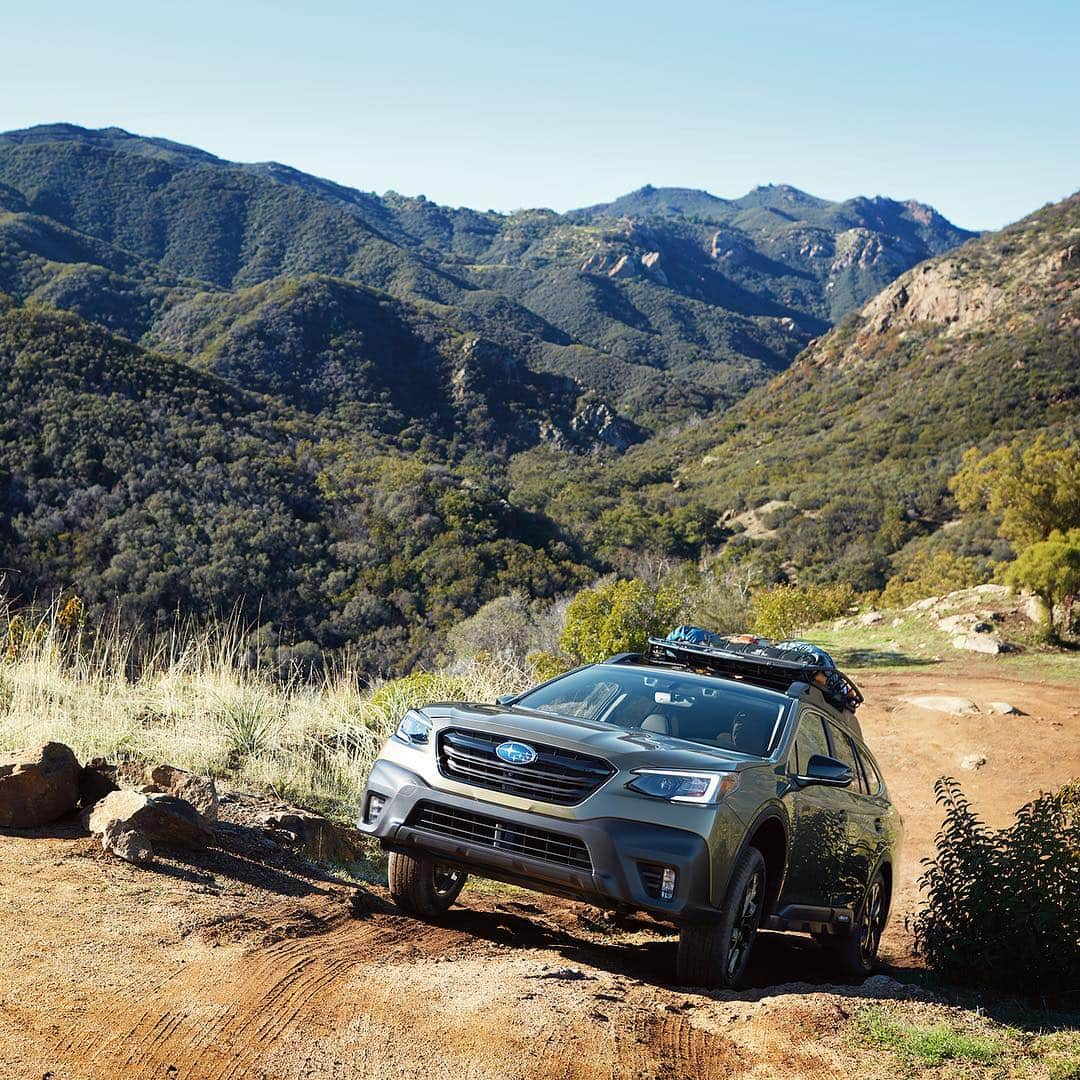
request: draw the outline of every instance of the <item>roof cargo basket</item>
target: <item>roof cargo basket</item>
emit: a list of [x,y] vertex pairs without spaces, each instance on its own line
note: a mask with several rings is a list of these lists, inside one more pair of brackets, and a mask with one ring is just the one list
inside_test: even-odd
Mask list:
[[717,674],[788,694],[794,683],[803,683],[820,690],[826,701],[835,708],[853,712],[865,700],[854,682],[838,670],[826,653],[807,643],[795,642],[774,643],[760,638],[725,638],[710,634],[708,643],[650,637],[644,656],[647,660],[664,663],[676,663],[704,673]]

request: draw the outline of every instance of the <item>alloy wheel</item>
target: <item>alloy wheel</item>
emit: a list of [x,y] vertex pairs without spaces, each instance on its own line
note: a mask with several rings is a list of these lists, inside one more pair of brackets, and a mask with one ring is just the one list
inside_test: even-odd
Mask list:
[[748,882],[742,896],[741,909],[732,926],[727,959],[727,971],[729,978],[733,978],[740,968],[756,933],[762,888],[762,876],[760,872],[755,872]]
[[884,890],[880,880],[875,880],[872,884],[867,898],[859,931],[860,937],[859,945],[861,958],[867,967],[874,962],[884,925]]
[[436,863],[433,868],[434,886],[436,894],[440,896],[446,896],[454,891],[464,876],[464,870]]

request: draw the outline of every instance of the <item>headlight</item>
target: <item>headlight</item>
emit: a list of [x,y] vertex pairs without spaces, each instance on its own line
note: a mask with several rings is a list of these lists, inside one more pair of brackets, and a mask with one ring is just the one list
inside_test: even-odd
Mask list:
[[701,804],[716,803],[736,789],[739,781],[737,772],[697,772],[674,770],[637,770],[633,780],[628,783],[627,787],[648,796],[673,801]]
[[411,710],[404,715],[395,732],[395,737],[411,745],[428,745],[432,726],[430,721],[424,716],[415,710]]

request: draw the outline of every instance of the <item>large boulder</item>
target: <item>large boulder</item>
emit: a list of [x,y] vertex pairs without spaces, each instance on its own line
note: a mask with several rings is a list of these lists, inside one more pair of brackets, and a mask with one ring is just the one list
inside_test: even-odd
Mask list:
[[79,799],[80,766],[71,749],[64,744],[52,742],[18,753],[0,763],[0,827],[34,827],[54,821],[73,809]]
[[146,793],[160,793],[172,795],[193,805],[207,821],[216,821],[218,817],[219,797],[215,784],[212,778],[195,774],[171,765],[164,764],[147,768],[144,775],[144,785],[141,790]]
[[138,832],[151,843],[170,848],[204,849],[214,841],[213,828],[191,804],[174,796],[163,794],[150,794],[128,790],[121,790],[109,794],[94,807],[89,819],[89,830],[102,836],[110,825],[118,822],[122,831]]
[[979,652],[994,655],[1010,651],[1010,646],[999,638],[990,634],[979,633],[961,634],[953,639],[952,644],[953,649]]

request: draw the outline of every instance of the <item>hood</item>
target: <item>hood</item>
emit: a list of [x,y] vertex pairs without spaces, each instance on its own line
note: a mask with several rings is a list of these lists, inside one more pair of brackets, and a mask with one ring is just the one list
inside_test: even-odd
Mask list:
[[734,771],[749,766],[762,764],[764,759],[744,756],[725,749],[711,747],[652,732],[621,729],[614,726],[583,719],[570,721],[515,706],[495,706],[483,704],[436,703],[418,710],[431,719],[437,728],[455,727],[472,728],[503,735],[507,738],[550,745],[602,757],[618,768],[626,770],[656,767]]

